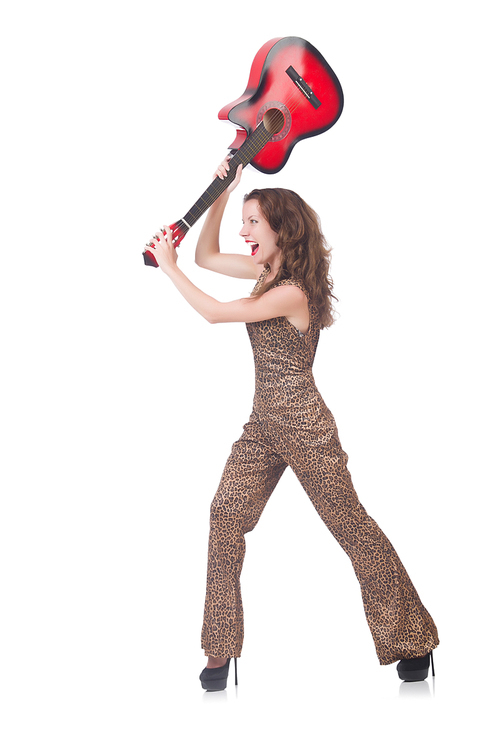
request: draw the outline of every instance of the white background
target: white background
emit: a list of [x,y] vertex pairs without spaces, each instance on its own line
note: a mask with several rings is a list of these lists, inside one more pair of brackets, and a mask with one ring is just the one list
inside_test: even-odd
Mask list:
[[[314,752],[451,750],[456,744],[490,753],[493,734],[493,693],[498,661],[497,507],[498,191],[498,40],[493,1],[357,1],[268,4],[136,2],[21,2],[2,12],[0,48],[2,77],[2,273],[2,475],[0,671],[3,753],[158,753],[195,751],[284,752],[294,746]],[[213,171],[234,137],[234,126],[217,120],[218,109],[243,94],[254,55],[268,39],[295,35],[316,46],[338,75],[345,93],[345,112],[330,132],[298,144],[284,170],[270,177],[247,168],[228,209],[221,239],[225,250],[246,252],[239,237],[242,195],[255,186],[284,186],[298,191],[318,212],[333,250],[332,268],[340,318],[320,339],[315,369],[317,383],[335,416],[358,495],[396,547],[440,633],[435,682],[401,686],[394,666],[379,667],[365,620],[359,590],[350,562],[328,532],[292,474],[286,473],[248,542],[242,583],[247,627],[238,690],[208,696],[196,679],[205,661],[200,645],[209,509],[226,458],[251,410],[253,359],[243,324],[210,326],[185,303],[160,271],[143,266],[142,248],[159,225],[180,219],[211,181]],[[247,296],[252,284],[201,271],[192,262],[200,222],[180,246],[180,265],[197,284],[222,301]]]

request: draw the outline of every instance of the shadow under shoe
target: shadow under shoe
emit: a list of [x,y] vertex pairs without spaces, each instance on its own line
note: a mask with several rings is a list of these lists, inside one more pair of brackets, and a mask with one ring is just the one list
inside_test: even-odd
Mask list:
[[[230,663],[230,657],[223,666],[218,668],[204,668],[199,677],[201,682],[202,688],[208,691],[221,691],[226,689]],[[237,674],[237,658],[234,659],[235,673],[235,685],[238,685]]]
[[435,676],[433,656],[431,652],[422,657],[401,660],[398,664],[397,667],[399,678],[404,681],[409,682],[423,681],[427,678],[430,664],[432,663],[432,675]]

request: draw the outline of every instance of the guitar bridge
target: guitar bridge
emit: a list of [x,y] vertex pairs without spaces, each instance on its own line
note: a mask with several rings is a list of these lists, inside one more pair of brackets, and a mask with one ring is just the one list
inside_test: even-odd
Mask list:
[[297,87],[313,106],[317,110],[321,105],[321,103],[313,91],[292,66],[289,66],[286,70],[287,75],[290,77]]

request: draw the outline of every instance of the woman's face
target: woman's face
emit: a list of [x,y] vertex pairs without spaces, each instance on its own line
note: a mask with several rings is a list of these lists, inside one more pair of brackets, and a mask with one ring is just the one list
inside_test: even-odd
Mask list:
[[272,269],[278,266],[281,251],[276,245],[278,234],[272,230],[268,222],[261,213],[257,199],[251,199],[243,204],[243,225],[240,234],[251,247],[251,253],[253,261],[257,264],[264,264],[268,263]]

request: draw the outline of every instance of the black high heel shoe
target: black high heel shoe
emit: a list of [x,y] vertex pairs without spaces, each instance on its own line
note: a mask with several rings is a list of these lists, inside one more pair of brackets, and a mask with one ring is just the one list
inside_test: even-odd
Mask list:
[[[230,657],[223,666],[218,668],[204,668],[199,677],[201,682],[202,688],[208,691],[221,691],[226,688],[229,671],[230,661]],[[237,669],[237,659],[234,657],[235,679],[235,685],[238,686]]]
[[432,664],[432,676],[435,676],[434,664],[432,651],[431,652],[422,657],[401,660],[398,664],[397,667],[399,678],[407,682],[423,681],[427,678],[430,664]]

